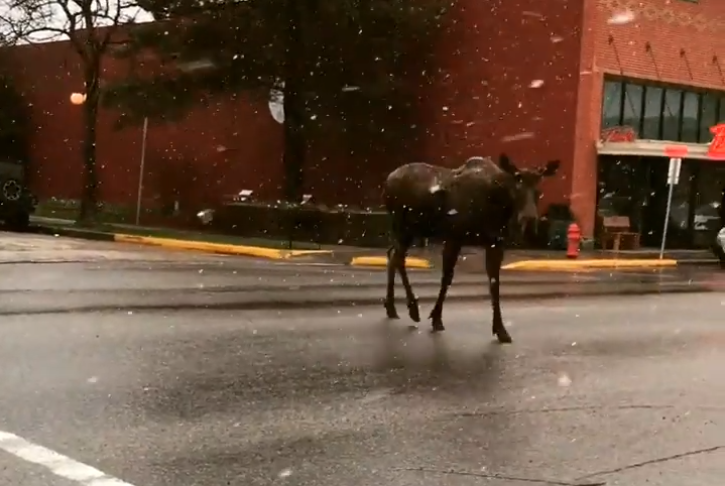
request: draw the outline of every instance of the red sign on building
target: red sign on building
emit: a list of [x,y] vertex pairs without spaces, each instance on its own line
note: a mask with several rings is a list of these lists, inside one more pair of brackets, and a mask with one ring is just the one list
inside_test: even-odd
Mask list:
[[711,127],[710,131],[713,135],[713,139],[709,146],[708,151],[708,157],[712,158],[725,160],[725,124],[718,124],[718,125]]

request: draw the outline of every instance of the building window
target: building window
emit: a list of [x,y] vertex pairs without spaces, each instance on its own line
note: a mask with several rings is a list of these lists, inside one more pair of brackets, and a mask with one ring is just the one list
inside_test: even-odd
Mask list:
[[710,132],[710,128],[718,123],[718,105],[719,101],[717,97],[711,94],[705,94],[702,98],[700,113],[698,143],[709,143],[712,139],[712,135]]
[[662,139],[669,141],[678,141],[680,137],[681,105],[682,99],[682,91],[674,89],[666,89],[665,93],[664,104],[663,122]]
[[661,138],[661,124],[664,89],[656,87],[646,87],[645,94],[645,101],[642,133],[640,138],[656,140]]
[[628,83],[624,85],[624,90],[625,94],[624,99],[623,114],[622,125],[632,127],[638,135],[641,133],[642,109],[644,92],[642,85],[630,84]]
[[602,129],[618,126],[622,125],[622,108],[623,86],[621,82],[617,81],[606,81],[604,87],[604,96],[602,114]]
[[686,92],[684,94],[682,116],[682,129],[680,141],[690,143],[698,143],[698,137],[699,125],[698,120],[700,99],[700,95],[694,92]]
[[725,122],[725,97],[720,97],[719,102],[718,123],[722,123]]
[[605,80],[602,110],[602,129],[620,126],[628,126],[634,129],[639,139],[660,140],[691,143],[709,143],[713,137],[709,128],[720,123],[725,123],[725,95],[721,92],[706,92],[698,90],[685,90],[674,87],[662,87],[636,82]]
[[695,232],[694,246],[707,248],[711,245],[716,233],[721,227],[719,212],[723,189],[725,189],[725,168],[722,164],[704,163],[700,165],[700,172],[695,193],[694,228]]
[[602,217],[619,216],[627,216],[631,219],[636,219],[636,210],[641,207],[642,188],[645,175],[643,165],[630,158],[614,156],[603,156],[599,162],[599,171],[598,184],[599,188],[597,214]]

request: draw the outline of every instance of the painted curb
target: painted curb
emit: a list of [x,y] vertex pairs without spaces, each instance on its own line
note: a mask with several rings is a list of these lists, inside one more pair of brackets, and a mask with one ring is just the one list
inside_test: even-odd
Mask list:
[[527,260],[510,263],[502,267],[503,270],[528,270],[532,271],[541,270],[551,271],[554,270],[572,270],[605,269],[640,268],[670,268],[678,265],[677,260],[669,259],[588,259],[586,260]]
[[332,255],[333,252],[328,250],[288,250],[260,247],[225,244],[213,243],[200,241],[182,240],[166,238],[151,237],[123,234],[114,234],[113,240],[117,242],[137,244],[160,247],[179,250],[184,250],[199,251],[211,253],[254,257],[278,260],[283,260],[298,257],[321,255]]
[[[112,241],[163,247],[180,250],[201,251],[211,253],[245,256],[279,260],[286,260],[300,257],[315,256],[324,256],[331,257],[335,255],[334,250],[289,250],[261,247],[234,245],[195,241],[121,234],[86,229],[33,225],[29,231],[52,236],[60,236],[99,241]],[[686,265],[719,264],[717,259],[700,260],[646,259],[583,259],[581,260],[527,260],[510,263],[503,266],[502,270],[541,271],[583,271],[597,269],[645,268],[663,268]],[[361,256],[352,258],[347,264],[351,266],[372,267],[387,267],[387,258],[379,256]],[[429,260],[415,257],[406,257],[406,267],[417,269],[430,269],[434,267]]]
[[[353,257],[348,264],[351,266],[359,266],[387,267],[388,261],[387,257],[375,256],[361,256],[359,257]],[[429,260],[413,257],[406,257],[405,265],[408,268],[429,269],[433,267]]]

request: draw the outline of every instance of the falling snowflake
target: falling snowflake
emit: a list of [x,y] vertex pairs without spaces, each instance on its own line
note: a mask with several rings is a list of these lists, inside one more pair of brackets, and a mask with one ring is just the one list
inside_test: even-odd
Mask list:
[[544,82],[543,80],[537,79],[538,80],[534,80],[530,83],[530,87],[533,88],[541,88],[539,87],[543,86]]
[[615,13],[608,19],[607,23],[611,25],[623,25],[631,22],[635,19],[635,15],[633,11],[628,9],[623,11]]
[[541,13],[530,11],[524,11],[523,10],[522,15],[531,17],[543,19],[543,15]]
[[567,374],[564,373],[559,376],[557,381],[559,386],[562,387],[567,387],[571,385],[572,384],[572,380],[571,379]]
[[527,139],[535,137],[533,132],[522,132],[522,133],[514,135],[502,137],[501,141],[506,142],[510,142]]
[[285,478],[291,476],[292,472],[291,469],[285,469],[281,471],[278,476],[281,478]]

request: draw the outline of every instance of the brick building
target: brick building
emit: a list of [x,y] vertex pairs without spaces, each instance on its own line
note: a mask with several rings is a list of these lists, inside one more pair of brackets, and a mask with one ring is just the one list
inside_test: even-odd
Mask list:
[[[713,202],[719,199],[725,179],[725,163],[707,160],[706,147],[711,138],[709,127],[725,119],[725,72],[725,2],[714,0],[587,0],[577,1],[495,0],[491,2],[470,2],[462,13],[455,43],[460,50],[447,67],[459,77],[437,93],[440,105],[456,103],[463,123],[445,127],[442,114],[434,125],[454,133],[455,152],[470,154],[485,146],[491,154],[505,149],[517,159],[531,160],[532,165],[549,158],[561,158],[564,163],[558,177],[543,184],[542,210],[551,202],[569,202],[587,238],[595,235],[598,216],[626,215],[646,246],[659,245],[665,213],[667,159],[663,152],[668,140],[687,143],[689,150],[674,197],[670,241],[673,246],[687,247],[708,245],[708,231],[715,222]],[[630,126],[625,140],[602,136],[621,126]],[[451,147],[435,143],[427,153],[450,154]]]
[[[688,1],[678,0],[635,2],[601,0],[594,46],[594,66],[600,73],[595,85],[591,115],[598,126],[592,135],[620,126],[631,127],[635,136],[622,143],[608,142],[606,135],[598,145],[597,169],[598,189],[598,213],[602,215],[626,215],[643,238],[643,245],[657,245],[661,238],[667,198],[666,186],[668,161],[662,150],[673,141],[682,142],[688,149],[679,181],[674,190],[669,239],[673,247],[709,246],[713,231],[719,227],[717,208],[725,182],[725,163],[707,158],[707,147],[712,139],[710,128],[725,119],[725,3],[711,0]],[[607,25],[601,20],[622,7],[629,7],[636,16],[635,21],[625,25]]]
[[[725,118],[725,1],[719,0],[493,0],[458,0],[445,41],[439,46],[440,76],[435,86],[423,87],[420,122],[427,132],[414,156],[436,163],[459,165],[464,157],[507,151],[520,166],[533,166],[556,157],[564,162],[558,176],[543,183],[541,211],[553,202],[570,204],[588,238],[595,234],[597,215],[627,215],[647,246],[657,244],[664,217],[666,158],[662,149],[668,140],[690,144],[673,206],[673,244],[680,246],[702,245],[712,202],[725,182],[725,164],[707,159],[705,148],[710,139],[709,127]],[[190,211],[243,188],[252,188],[262,197],[275,200],[281,192],[281,131],[266,105],[239,98],[222,100],[194,111],[182,123],[150,127],[144,205],[181,203],[181,209]],[[41,47],[23,47],[16,50],[17,75],[34,110],[33,158],[34,187],[41,197],[75,197],[80,191],[80,112],[68,103],[68,94],[81,88],[74,55],[63,42]],[[357,164],[351,155],[333,147],[312,147],[305,184],[319,199],[328,203],[376,204],[380,198],[380,185],[389,171],[408,160],[381,159]],[[115,114],[102,113],[98,146],[103,200],[132,205],[136,198],[141,138],[139,127],[116,132],[111,128]],[[626,137],[602,139],[603,131],[629,125]],[[123,67],[108,61],[106,76],[123,76]],[[630,22],[610,23],[610,19],[626,11],[634,15]]]

